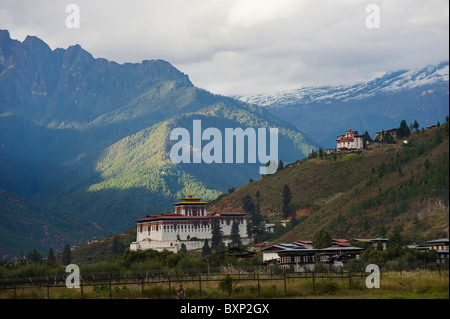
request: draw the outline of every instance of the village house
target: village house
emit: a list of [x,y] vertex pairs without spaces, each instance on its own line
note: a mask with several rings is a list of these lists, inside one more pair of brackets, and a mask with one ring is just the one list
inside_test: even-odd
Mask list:
[[376,132],[376,139],[381,140],[382,140],[383,136],[383,134],[389,134],[394,138],[398,137],[397,136],[397,132],[398,130],[397,128],[393,128],[391,129],[385,130],[378,132]]
[[239,261],[241,261],[245,259],[251,258],[257,253],[255,252],[247,251],[247,250],[237,247],[229,247],[226,251],[222,253],[224,255],[235,258]]
[[442,239],[431,240],[426,242],[426,244],[429,248],[431,250],[435,250],[437,253],[437,263],[443,263],[448,262],[449,256],[449,239],[447,238],[440,238]]
[[277,254],[281,251],[283,251],[287,249],[294,249],[299,248],[299,246],[295,244],[283,243],[279,244],[277,244],[264,248],[263,248],[259,251],[263,252],[263,264],[270,263],[272,263],[279,264],[280,260],[280,256]]
[[310,271],[314,270],[315,260],[315,256],[320,250],[310,247],[306,248],[296,247],[298,248],[288,248],[284,250],[278,252],[279,256],[279,264],[281,268],[286,269],[291,269],[297,272]]
[[[345,261],[354,258],[358,259],[364,248],[350,246],[349,240],[344,239],[332,239],[332,246],[321,249],[313,249],[311,241],[300,240],[293,243],[284,243],[276,244],[261,250],[263,253],[263,264],[268,265],[278,265],[284,269],[292,269],[297,272],[300,272],[308,270],[313,270],[316,262],[321,262],[328,265],[337,267],[342,266]],[[320,260],[316,260],[317,256],[319,256]]]
[[273,223],[268,223],[264,224],[264,230],[267,232],[274,233],[275,229],[275,224]]
[[347,246],[333,246],[325,248],[319,250],[320,261],[334,267],[342,267],[344,262],[350,259],[359,259],[360,254],[364,249],[359,247]]
[[338,136],[337,139],[337,144],[336,151],[358,150],[363,149],[364,145],[363,144],[363,135],[358,134],[358,131],[352,131],[350,128],[346,133],[345,135]]
[[412,244],[405,246],[409,249],[415,249],[420,251],[421,252],[425,252],[430,250],[431,249],[427,246],[415,244]]
[[137,220],[137,236],[136,241],[129,244],[132,251],[149,249],[160,250],[167,250],[177,252],[181,249],[181,244],[185,245],[187,250],[201,249],[204,244],[204,239],[212,239],[212,221],[217,218],[224,236],[230,236],[233,222],[237,222],[241,239],[244,244],[248,242],[247,230],[246,214],[237,212],[228,212],[207,214],[206,207],[207,202],[202,202],[198,197],[188,196],[175,203],[175,213],[168,213],[148,215],[144,218]]
[[375,248],[378,248],[378,244],[382,246],[382,250],[386,250],[387,246],[387,243],[388,239],[386,238],[382,238],[378,237],[380,238],[369,239],[355,238],[354,241],[357,242],[364,243],[370,245],[371,245]]

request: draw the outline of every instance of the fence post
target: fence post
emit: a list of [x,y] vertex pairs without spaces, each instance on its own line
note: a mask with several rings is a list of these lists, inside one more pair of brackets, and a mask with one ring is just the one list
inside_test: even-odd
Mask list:
[[50,299],[50,286],[48,276],[47,279],[47,299]]
[[258,297],[260,297],[260,284],[259,273],[257,273],[257,281],[258,293]]
[[287,288],[286,275],[286,271],[283,272],[284,280],[284,286],[285,296],[287,296]]
[[82,278],[80,278],[80,289],[81,299],[85,298],[83,296],[83,285]]
[[168,274],[169,289],[169,296],[171,292],[171,281],[170,274]]
[[352,287],[351,276],[351,271],[349,271],[349,289],[353,288]]
[[109,298],[112,299],[112,287],[111,278],[108,274],[109,280]]
[[144,278],[142,275],[141,282],[141,293],[143,297],[144,294]]
[[199,276],[199,287],[200,295],[202,295],[202,291],[201,280],[201,273]]
[[16,299],[16,283],[14,279],[13,283],[14,291],[14,299]]
[[314,296],[316,294],[315,287],[315,271],[313,271],[312,274],[313,288],[313,292]]

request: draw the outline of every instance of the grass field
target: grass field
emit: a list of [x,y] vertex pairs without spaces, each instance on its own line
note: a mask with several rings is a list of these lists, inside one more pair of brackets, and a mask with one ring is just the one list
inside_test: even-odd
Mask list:
[[176,299],[176,288],[181,283],[185,288],[187,299],[328,299],[449,299],[449,281],[448,274],[435,271],[423,270],[416,271],[390,272],[382,273],[380,287],[370,289],[366,287],[364,276],[350,278],[346,275],[329,278],[321,278],[318,273],[313,281],[312,276],[305,278],[274,277],[273,281],[268,277],[248,280],[232,275],[228,285],[223,283],[226,275],[206,278],[203,275],[200,282],[196,277],[182,281],[176,280],[142,284],[138,282],[112,282],[111,287],[108,282],[90,286],[85,286],[81,289],[62,287],[45,286],[39,287],[17,287],[15,291],[11,289],[0,290],[0,299],[119,299]]

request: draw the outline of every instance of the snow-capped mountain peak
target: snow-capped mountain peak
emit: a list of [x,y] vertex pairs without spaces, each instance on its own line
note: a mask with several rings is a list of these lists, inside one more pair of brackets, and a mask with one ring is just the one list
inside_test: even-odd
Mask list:
[[379,94],[389,94],[422,86],[438,83],[444,83],[449,81],[449,62],[447,61],[434,66],[428,66],[424,68],[410,71],[404,70],[394,72],[390,72],[381,77],[367,82],[359,83],[352,85],[332,86],[308,87],[292,90],[281,91],[274,94],[263,94],[251,96],[240,96],[236,97],[244,102],[256,104],[268,108],[303,104],[303,105],[316,102],[321,103],[331,103],[335,101],[339,101],[344,102],[354,100],[361,100]]

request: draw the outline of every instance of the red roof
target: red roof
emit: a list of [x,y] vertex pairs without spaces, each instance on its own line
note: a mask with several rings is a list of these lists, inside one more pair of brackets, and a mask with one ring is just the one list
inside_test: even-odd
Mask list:
[[234,216],[239,215],[237,216],[242,215],[246,215],[246,213],[234,212],[222,212],[218,214],[221,215],[236,215]]
[[348,240],[346,239],[333,239],[333,241],[344,242],[348,242]]
[[138,222],[143,222],[161,220],[184,220],[203,219],[207,219],[216,218],[220,216],[213,216],[209,215],[205,216],[188,216],[180,214],[169,213],[167,214],[153,215],[149,215],[145,218],[137,220],[135,221]]
[[343,246],[347,247],[351,245],[350,244],[348,240],[344,239],[333,239],[333,247],[338,246]]
[[166,213],[162,214],[148,215],[144,218],[135,221],[139,223],[151,221],[162,220],[185,220],[202,219],[206,219],[217,218],[221,216],[242,216],[246,215],[245,213],[233,212],[224,212],[218,214],[202,216],[187,216],[182,214],[176,213]]

